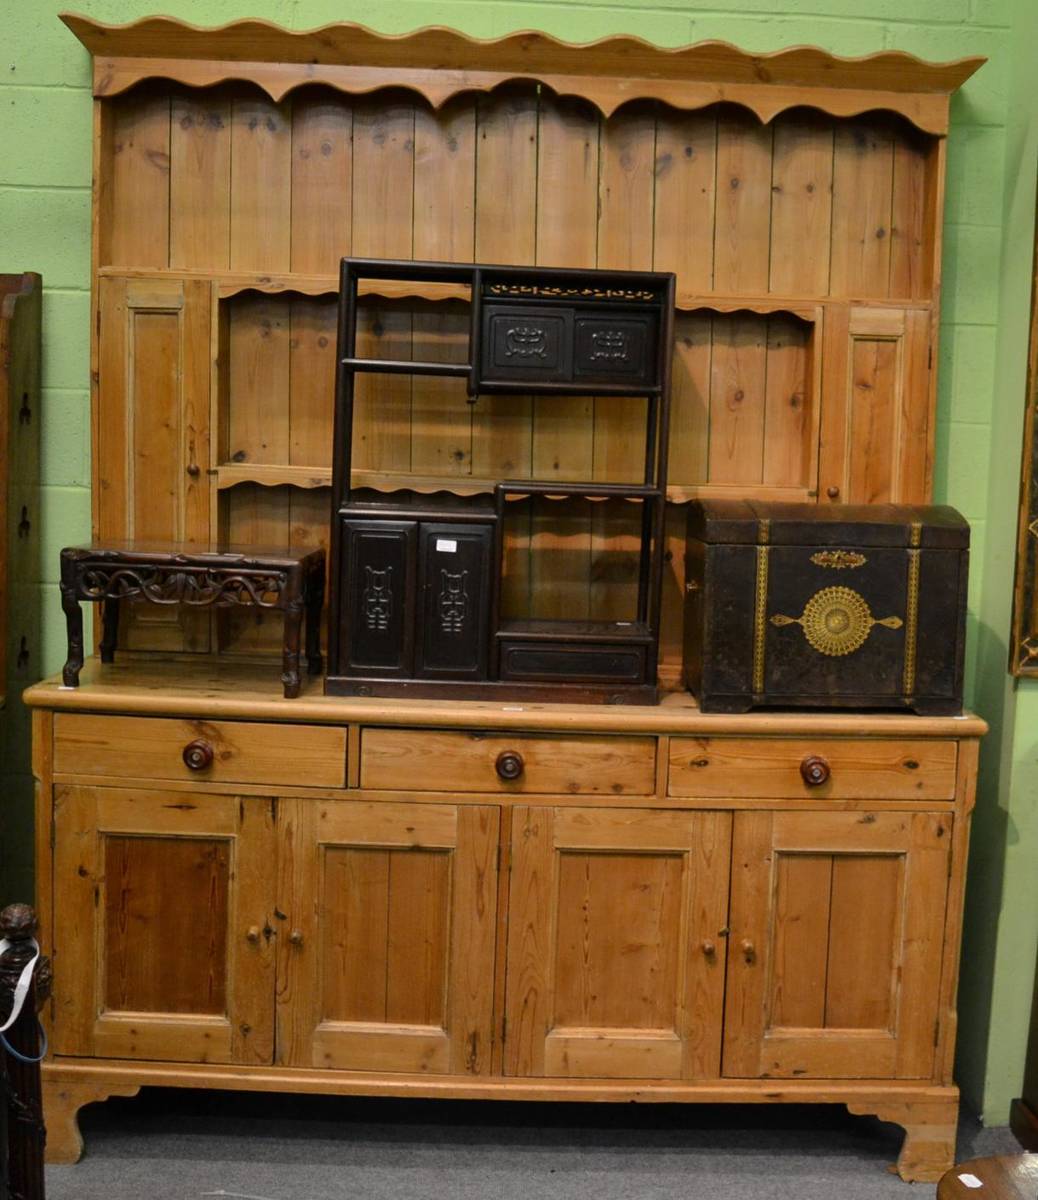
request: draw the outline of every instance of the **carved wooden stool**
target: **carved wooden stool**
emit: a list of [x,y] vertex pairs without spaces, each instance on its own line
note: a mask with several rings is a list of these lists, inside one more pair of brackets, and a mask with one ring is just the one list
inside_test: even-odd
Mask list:
[[251,606],[284,611],[284,627],[282,680],[286,699],[298,696],[300,688],[300,642],[304,611],[306,616],[306,655],[309,674],[318,674],[322,668],[319,631],[324,592],[325,558],[323,549],[276,550],[224,547],[214,551],[188,545],[153,547],[112,543],[62,549],[60,586],[68,633],[68,657],[63,670],[63,684],[76,688],[84,659],[81,600],[103,604],[103,632],[100,644],[101,662],[113,663],[117,636],[120,600],[135,598],[159,605],[181,604],[197,608]]

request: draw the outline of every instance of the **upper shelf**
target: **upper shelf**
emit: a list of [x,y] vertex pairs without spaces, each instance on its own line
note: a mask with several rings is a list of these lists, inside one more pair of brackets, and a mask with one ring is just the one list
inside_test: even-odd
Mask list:
[[977,56],[945,63],[928,63],[904,52],[886,51],[860,57],[839,57],[817,47],[800,46],[757,55],[716,40],[673,49],[660,48],[636,37],[611,37],[583,44],[567,43],[540,32],[517,32],[495,40],[474,39],[444,27],[430,27],[401,35],[382,35],[358,24],[340,23],[298,33],[261,20],[242,20],[207,29],[172,18],[155,16],[121,25],[105,25],[80,14],[63,13],[62,19],[94,57],[94,95],[115,96],[143,79],[161,77],[192,86],[208,86],[231,80],[254,82],[276,101],[303,84],[322,83],[349,94],[364,94],[389,85],[415,90],[437,108],[459,92],[486,92],[515,78],[540,83],[561,96],[582,96],[607,116],[629,100],[656,99],[688,111],[724,101],[748,107],[765,123],[789,108],[807,105],[839,118],[879,109],[898,113],[925,132],[940,135],[947,132],[949,96],[987,60]]

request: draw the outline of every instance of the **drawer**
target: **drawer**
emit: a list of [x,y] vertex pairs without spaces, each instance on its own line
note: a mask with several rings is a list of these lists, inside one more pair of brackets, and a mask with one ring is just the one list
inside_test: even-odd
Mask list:
[[710,798],[774,798],[952,800],[955,794],[957,745],[954,741],[914,740],[707,738],[673,738],[670,746],[668,794],[681,797]]
[[[329,788],[344,788],[346,775],[346,730],[332,727],[268,723],[192,720],[58,713],[54,725],[54,772],[79,775],[257,784],[264,786],[304,785]],[[185,762],[185,749],[195,743],[194,769]]]
[[368,728],[362,734],[360,784],[363,788],[452,792],[494,792],[627,795],[651,795],[655,789],[656,744],[654,737],[543,736],[520,734]]
[[642,645],[621,645],[606,643],[574,643],[567,645],[539,643],[532,641],[511,642],[506,640],[501,643],[500,678],[505,680],[625,683],[637,684],[645,680],[646,647]]

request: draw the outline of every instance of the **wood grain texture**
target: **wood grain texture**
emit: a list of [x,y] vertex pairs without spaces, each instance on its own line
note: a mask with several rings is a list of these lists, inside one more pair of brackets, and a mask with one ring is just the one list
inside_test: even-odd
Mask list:
[[514,812],[507,1007],[506,1071],[510,1074],[610,1078],[708,1078],[717,1076],[719,1062],[718,1017],[723,999],[723,972],[719,971],[717,941],[725,910],[730,818],[725,814],[652,813],[637,809],[619,813],[587,809],[518,809]]
[[[29,688],[24,697],[29,708],[95,714],[165,716],[198,719],[285,721],[335,727],[351,722],[401,729],[434,729],[444,724],[443,709],[426,701],[398,700],[373,704],[369,698],[326,697],[312,685],[286,710],[279,680],[270,673],[269,665],[204,657],[194,660],[172,655],[152,655],[145,661],[128,658],[104,669],[94,658],[85,662],[79,690],[62,689],[57,675]],[[958,717],[922,717],[900,713],[760,712],[745,714],[702,714],[689,692],[678,690],[666,692],[658,706],[516,705],[474,701],[451,704],[451,730],[641,735],[673,734],[688,737],[783,737],[811,741],[817,738],[851,739],[865,745],[875,740],[962,741],[984,737],[988,728],[984,721],[969,711]]]
[[[54,734],[54,769],[90,775],[123,775],[128,777],[201,781],[258,782],[274,787],[306,778],[313,786],[344,786],[346,735],[342,729],[208,721],[184,721],[145,717],[107,719],[83,713],[59,715]],[[213,765],[202,771],[191,771],[182,760],[183,747],[199,738],[214,747]]]
[[[332,445],[327,431],[331,425],[334,387],[337,306],[329,300],[298,297],[289,303],[289,360],[288,461],[293,465],[331,469]],[[322,510],[321,523],[325,523],[326,515]],[[292,544],[299,540],[293,533]]]
[[[721,797],[731,795],[836,798],[927,800],[951,799],[955,795],[957,750],[956,742],[884,741],[841,742],[824,739],[770,741],[738,738],[671,739],[668,790],[673,795]],[[824,758],[832,770],[829,780],[819,786],[809,787],[800,774],[800,763],[812,754]]]
[[170,96],[160,89],[150,88],[139,97],[118,102],[111,110],[111,136],[105,142],[111,154],[111,162],[101,164],[110,181],[105,214],[112,224],[102,235],[102,244],[108,247],[111,264],[166,268],[170,261]]
[[[476,102],[476,171],[474,257],[476,262],[533,264],[537,256],[537,175],[539,98],[533,89],[525,87],[505,90],[490,97],[479,97]],[[527,478],[532,471],[531,400],[525,396],[478,397],[472,411],[472,474],[481,478]]]
[[[655,783],[654,745],[651,738],[591,738],[541,739],[522,734],[486,736],[447,731],[412,732],[371,728],[362,734],[361,786],[366,788],[517,793],[564,792],[587,794],[652,794]],[[524,769],[516,781],[501,780],[495,768],[497,757],[508,750],[521,754]]]
[[802,323],[779,316],[768,318],[767,327],[764,435],[762,482],[769,485],[802,486],[810,481],[811,446],[809,440],[812,430],[809,390],[811,386],[808,364],[808,331]]
[[717,41],[664,50],[637,38],[614,37],[581,47],[532,31],[483,42],[444,28],[427,29],[407,37],[386,38],[364,27],[344,24],[308,32],[288,32],[263,21],[241,21],[215,31],[193,28],[171,18],[148,18],[120,29],[67,13],[62,18],[94,55],[94,86],[96,95],[115,95],[143,79],[161,75],[203,86],[231,76],[258,84],[275,100],[304,83],[324,82],[348,92],[369,92],[389,65],[394,68],[394,82],[423,94],[434,106],[472,87],[488,92],[519,75],[529,77],[531,63],[537,63],[537,81],[555,93],[580,95],[595,103],[606,116],[631,98],[664,100],[681,108],[698,108],[725,100],[751,108],[763,123],[790,107],[813,106],[842,117],[883,107],[897,111],[931,133],[947,130],[949,95],[985,61],[976,57],[949,63],[924,63],[910,55],[890,51],[856,58],[841,58],[816,47],[801,46],[760,55]]
[[230,266],[233,270],[286,271],[291,267],[292,152],[290,103],[276,104],[265,98],[238,97],[234,100],[231,118],[231,181]]
[[[724,1069],[728,1075],[929,1078],[933,1072],[937,1003],[933,973],[938,970],[933,942],[936,928],[943,920],[952,817],[948,814],[878,812],[815,814],[787,813],[736,815]],[[932,920],[928,931],[919,927],[928,912]]]
[[232,101],[228,92],[202,93],[183,91],[173,93],[170,126],[169,265],[173,268],[221,270],[230,268],[231,156]]
[[717,177],[717,210],[714,239],[714,289],[721,293],[763,294],[768,288],[771,212],[767,202],[772,182],[773,131],[741,109],[722,108],[718,116],[716,173]]
[[718,125],[716,113],[685,114],[662,108],[657,111],[655,143],[654,238],[654,264],[656,269],[675,271],[677,292],[693,294],[709,292],[713,287],[715,203]]
[[799,114],[781,117],[775,124],[772,168],[769,291],[781,295],[824,295],[828,292],[833,198],[832,192],[834,131],[832,122],[815,114]]
[[[209,540],[209,490],[200,473],[210,454],[207,414],[210,382],[208,340],[211,317],[211,287],[203,280],[109,278],[99,286],[98,311],[99,400],[94,451],[97,489],[96,532],[101,538],[201,542]],[[177,609],[145,606],[130,608],[122,622],[120,645],[130,648],[204,651],[209,648],[209,620]]]
[[882,296],[888,294],[890,276],[893,169],[893,139],[887,126],[869,118],[845,123],[837,127],[834,141],[832,247],[830,273],[830,290],[833,296]]
[[350,253],[352,232],[353,136],[353,110],[339,98],[322,91],[309,91],[294,98],[292,110],[291,146],[291,229],[290,256],[292,272],[334,274],[342,257]]
[[[55,1010],[55,1041],[65,1052],[115,1057],[270,1064],[274,1050],[270,1006],[263,993],[273,985],[273,957],[262,938],[247,939],[247,930],[264,924],[264,879],[247,864],[268,861],[273,851],[273,814],[271,801],[194,793],[188,803],[160,790],[71,787],[56,793],[63,820],[55,856],[55,914],[62,927],[63,977],[78,981]],[[198,905],[199,946],[173,934],[171,910],[160,902],[172,888],[181,899]],[[179,866],[174,885],[168,873]]]
[[489,1070],[492,1029],[494,939],[496,928],[496,883],[497,813],[486,806],[460,812],[450,806],[288,801],[284,831],[291,870],[282,875],[288,935],[279,946],[279,1060],[287,1065],[425,1072],[482,1074]]
[[[473,261],[474,252],[476,120],[472,104],[454,103],[435,113],[415,107],[414,220],[414,258],[435,261]],[[463,379],[426,377],[414,380],[411,420],[411,470],[432,475],[467,476],[472,470],[472,412]],[[425,307],[413,315],[414,358],[423,361],[467,362],[469,323],[467,307],[437,305]]]

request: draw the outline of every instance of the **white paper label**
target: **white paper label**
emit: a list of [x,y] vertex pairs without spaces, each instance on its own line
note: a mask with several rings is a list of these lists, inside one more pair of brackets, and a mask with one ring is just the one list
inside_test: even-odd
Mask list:
[[435,548],[437,552],[450,553],[456,553],[457,549],[457,544],[456,540],[446,539],[437,539]]
[[967,1188],[974,1189],[981,1188],[983,1185],[982,1181],[974,1175],[969,1173],[959,1174],[958,1178]]

